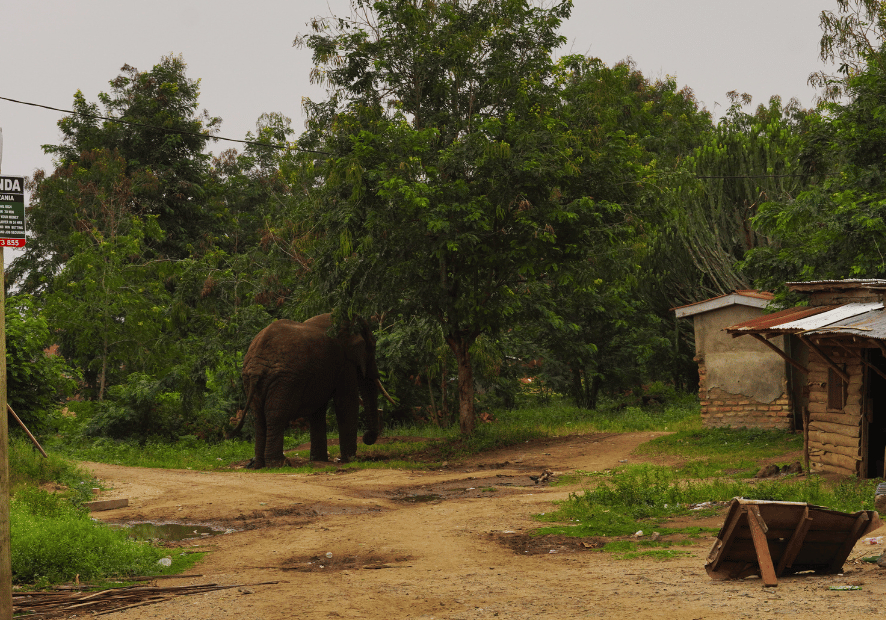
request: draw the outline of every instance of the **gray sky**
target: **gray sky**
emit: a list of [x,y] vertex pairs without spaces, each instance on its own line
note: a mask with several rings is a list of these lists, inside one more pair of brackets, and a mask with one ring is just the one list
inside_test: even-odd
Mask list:
[[[154,0],[150,2],[81,0],[33,0],[5,3],[3,46],[0,56],[1,96],[70,110],[74,92],[80,88],[88,101],[96,101],[98,92],[105,91],[124,63],[148,71],[164,54],[181,53],[188,64],[188,77],[201,79],[201,107],[223,119],[220,135],[240,139],[255,126],[255,121],[263,112],[280,112],[292,118],[295,129],[302,128],[301,97],[323,98],[322,90],[309,84],[310,50],[292,48],[292,39],[308,30],[306,23],[313,15],[348,13],[348,0],[233,3],[229,1]],[[814,91],[806,85],[807,74],[820,68],[817,56],[819,35],[818,16],[823,9],[835,10],[837,0],[625,0],[619,1],[575,0],[573,15],[561,30],[570,40],[560,53],[582,53],[602,58],[609,65],[630,55],[647,78],[675,75],[680,85],[689,85],[703,105],[720,117],[728,103],[725,93],[733,89],[753,95],[755,105],[777,94],[786,99],[797,97],[805,107],[813,104]],[[61,113],[0,101],[0,123],[4,137],[2,174],[30,176],[36,168],[51,168],[51,159],[42,153],[41,145],[60,141],[57,126]],[[220,142],[211,147],[215,153],[230,147],[231,143]]]

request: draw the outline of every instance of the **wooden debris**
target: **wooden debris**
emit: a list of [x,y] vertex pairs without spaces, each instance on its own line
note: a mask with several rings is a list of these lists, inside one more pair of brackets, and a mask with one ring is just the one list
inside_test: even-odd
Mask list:
[[79,591],[47,591],[21,592],[13,594],[13,606],[14,614],[27,613],[29,619],[62,617],[72,612],[83,613],[88,612],[98,616],[144,605],[165,601],[177,596],[201,594],[213,591],[251,586],[280,584],[279,580],[249,584],[235,584],[229,585],[207,584],[187,586],[148,586],[138,585],[91,592]]
[[127,507],[130,501],[127,498],[120,499],[98,500],[84,503],[90,512],[95,512]]
[[883,525],[876,511],[862,511],[851,514],[802,503],[738,499],[732,501],[728,515],[710,553],[705,568],[712,579],[720,580],[741,578],[756,574],[762,578],[764,586],[771,587],[777,586],[779,576],[810,570],[819,573],[838,573],[860,537]]

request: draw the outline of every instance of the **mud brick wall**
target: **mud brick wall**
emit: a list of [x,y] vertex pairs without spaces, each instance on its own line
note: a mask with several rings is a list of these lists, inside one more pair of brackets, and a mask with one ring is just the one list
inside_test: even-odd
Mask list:
[[699,393],[703,425],[708,428],[722,427],[743,428],[759,428],[793,430],[793,419],[791,405],[786,386],[783,394],[771,402],[763,403],[754,400],[745,395],[729,393],[719,388],[707,389],[705,364],[699,363]]

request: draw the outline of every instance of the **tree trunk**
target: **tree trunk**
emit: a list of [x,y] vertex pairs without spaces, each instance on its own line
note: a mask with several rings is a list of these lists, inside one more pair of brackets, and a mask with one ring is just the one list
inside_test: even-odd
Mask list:
[[102,367],[99,380],[99,387],[98,400],[103,401],[106,380],[108,357],[108,349],[107,338],[105,337],[103,341],[102,363]]
[[576,364],[570,364],[570,367],[572,375],[572,395],[574,403],[579,409],[587,408],[587,403],[584,389],[582,383],[581,368]]
[[447,341],[456,358],[458,367],[459,424],[461,433],[467,435],[472,434],[475,429],[474,392],[473,374],[469,350],[474,339],[459,334],[458,336],[447,337]]
[[426,376],[427,378],[427,385],[429,393],[430,407],[432,418],[433,423],[437,426],[441,426],[441,420],[439,412],[436,405],[433,393],[431,378],[430,373]]

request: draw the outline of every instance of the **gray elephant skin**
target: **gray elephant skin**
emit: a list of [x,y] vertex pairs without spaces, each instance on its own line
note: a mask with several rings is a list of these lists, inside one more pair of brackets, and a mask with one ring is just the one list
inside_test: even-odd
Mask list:
[[283,449],[284,432],[292,419],[303,417],[310,423],[310,460],[315,461],[328,461],[326,412],[329,401],[333,401],[339,432],[341,459],[345,463],[356,457],[359,403],[362,398],[367,429],[363,437],[363,444],[373,444],[378,437],[380,423],[378,405],[379,376],[375,358],[375,342],[368,324],[360,319],[355,324],[357,334],[350,323],[343,323],[335,335],[329,336],[332,325],[331,314],[323,314],[304,321],[278,320],[262,330],[252,341],[244,359],[242,377],[247,400],[238,430],[250,407],[254,413],[255,436],[255,457],[252,468],[279,467],[285,464]]

